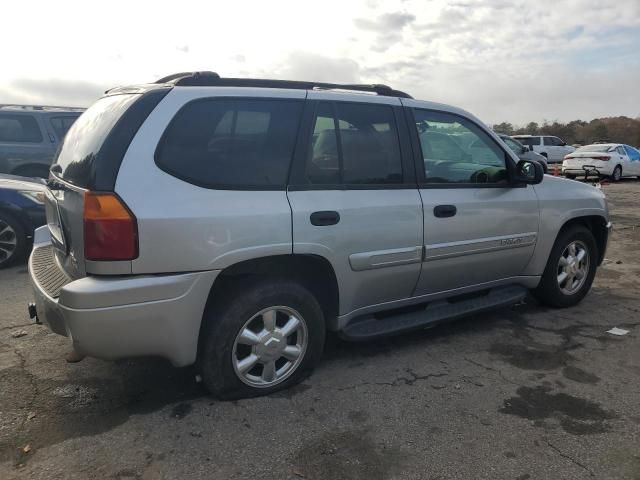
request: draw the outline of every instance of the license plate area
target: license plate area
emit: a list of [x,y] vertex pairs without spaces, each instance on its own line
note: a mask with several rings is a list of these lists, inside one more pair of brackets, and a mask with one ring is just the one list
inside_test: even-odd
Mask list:
[[52,244],[66,255],[68,254],[67,245],[62,227],[61,218],[58,201],[60,200],[64,201],[64,190],[56,190],[55,193],[48,189],[46,191],[45,208],[48,228],[51,234]]

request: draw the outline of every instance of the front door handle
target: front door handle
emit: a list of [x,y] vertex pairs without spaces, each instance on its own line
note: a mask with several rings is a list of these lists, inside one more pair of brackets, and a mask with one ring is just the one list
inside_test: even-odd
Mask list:
[[338,212],[334,211],[319,211],[311,214],[310,219],[311,223],[315,226],[328,226],[337,224],[340,220],[340,216]]
[[439,205],[435,206],[433,212],[435,217],[442,218],[447,218],[455,216],[457,212],[456,206],[452,205]]

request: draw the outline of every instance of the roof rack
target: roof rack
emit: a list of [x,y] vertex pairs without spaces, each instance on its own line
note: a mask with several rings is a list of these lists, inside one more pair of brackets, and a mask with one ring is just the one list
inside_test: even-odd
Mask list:
[[52,110],[75,111],[83,111],[87,108],[79,107],[56,106],[52,105],[34,105],[12,104],[0,104],[0,108],[18,109],[25,110],[39,110],[37,111],[46,110]]
[[163,77],[153,83],[170,83],[176,86],[223,86],[269,88],[297,89],[312,90],[341,90],[373,93],[382,96],[386,96],[408,98],[414,98],[402,91],[393,89],[389,86],[381,84],[338,84],[319,82],[283,80],[241,78],[226,78],[220,77],[217,73],[209,71],[203,71],[201,72],[186,72],[178,73]]

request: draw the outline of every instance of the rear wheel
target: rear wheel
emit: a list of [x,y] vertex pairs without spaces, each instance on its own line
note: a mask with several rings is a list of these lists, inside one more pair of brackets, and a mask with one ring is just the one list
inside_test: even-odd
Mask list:
[[565,177],[568,179],[574,180],[576,177],[576,175],[567,173],[566,175],[565,173]]
[[5,212],[0,211],[0,268],[6,267],[12,264],[16,261],[22,258],[26,250],[27,240],[25,230],[17,219],[13,216]]
[[597,262],[597,246],[593,234],[586,227],[575,225],[561,232],[553,247],[540,283],[533,293],[540,302],[555,307],[567,307],[575,305],[581,301],[588,292],[592,284],[596,272]]
[[216,396],[223,399],[233,399],[266,395],[295,385],[308,376],[321,357],[325,336],[324,316],[316,299],[308,290],[296,283],[286,280],[272,280],[229,289],[219,297],[231,299],[224,302],[214,302],[204,313],[198,364],[206,387]]
[[612,172],[611,178],[613,182],[619,182],[622,177],[622,167],[619,165],[617,165],[614,169],[613,174]]

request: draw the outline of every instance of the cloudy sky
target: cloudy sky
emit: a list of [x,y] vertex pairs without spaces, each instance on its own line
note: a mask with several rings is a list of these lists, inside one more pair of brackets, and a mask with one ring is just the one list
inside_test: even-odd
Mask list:
[[0,30],[0,103],[39,103],[87,106],[105,89],[117,85],[148,82],[175,71],[214,70],[224,76],[245,76],[341,82],[385,83],[407,91],[417,98],[454,104],[478,114],[486,123],[584,119],[615,115],[640,116],[640,0],[390,0],[256,1],[228,0],[223,2],[182,0],[178,2],[109,1],[105,2],[59,0],[3,2],[3,24]]

